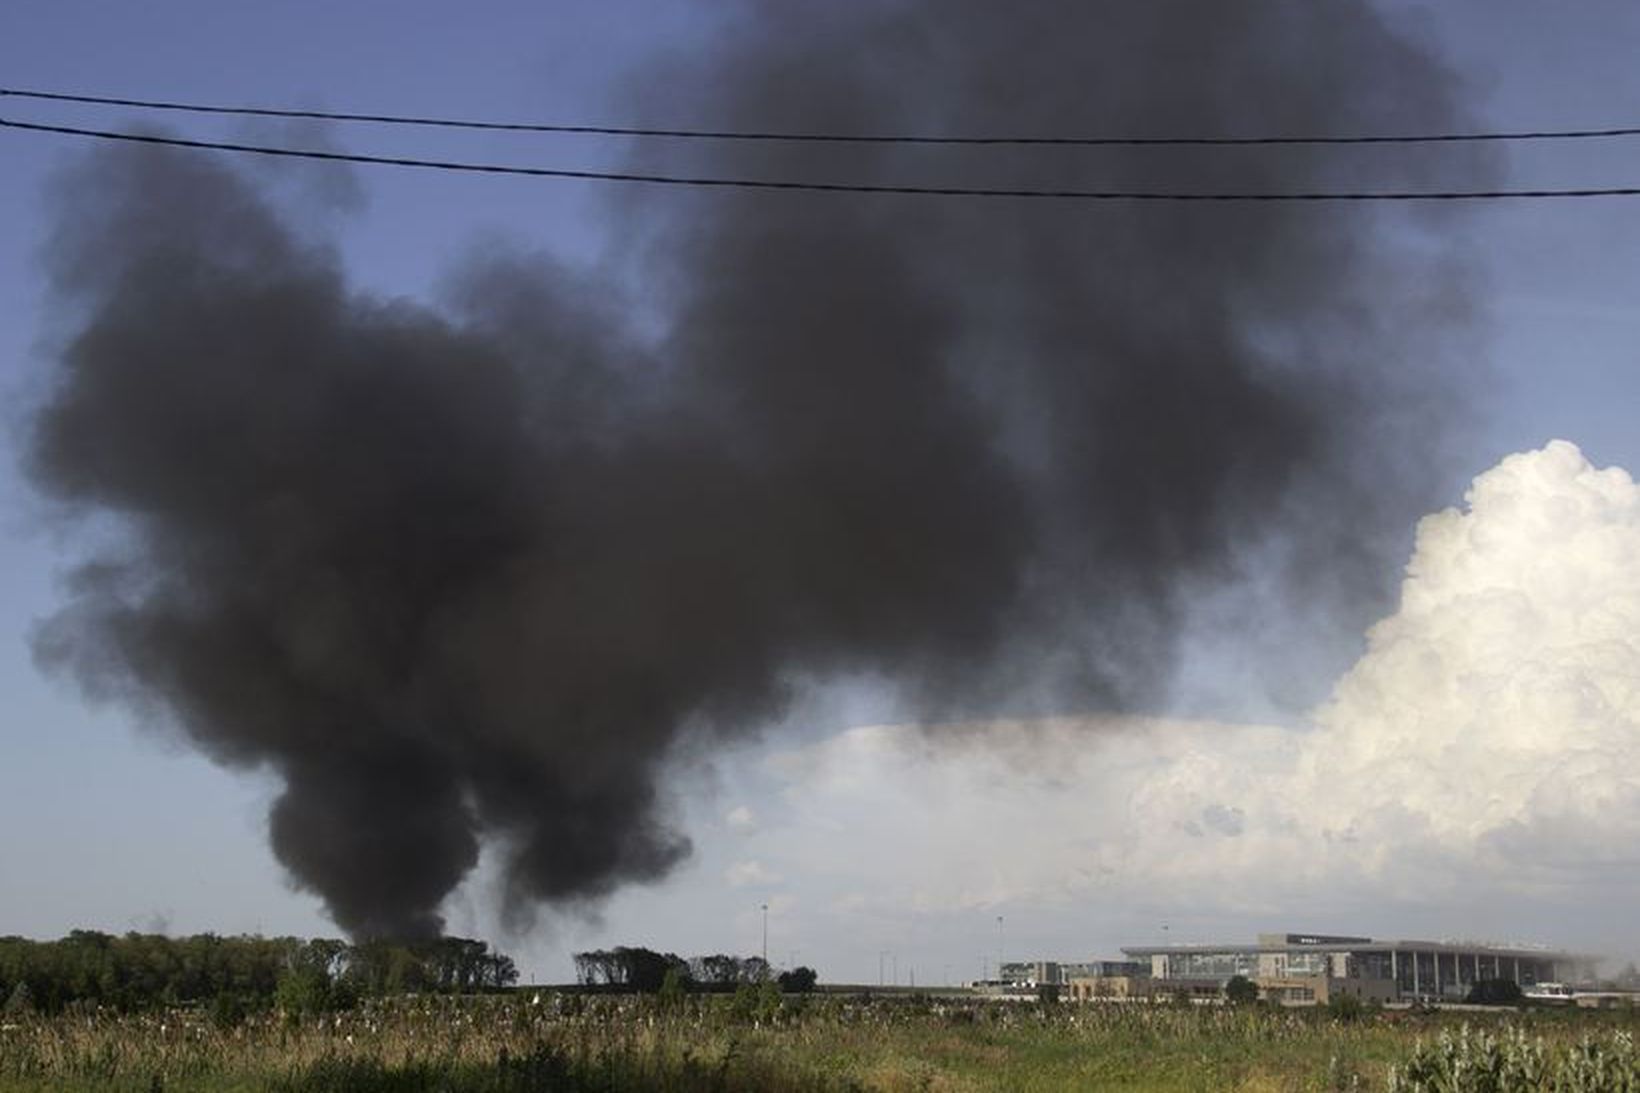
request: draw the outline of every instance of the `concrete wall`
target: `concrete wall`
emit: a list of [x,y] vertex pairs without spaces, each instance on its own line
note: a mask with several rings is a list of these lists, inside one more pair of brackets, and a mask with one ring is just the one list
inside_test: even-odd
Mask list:
[[1065,986],[1064,1001],[1095,1001],[1104,999],[1119,1000],[1150,996],[1152,987],[1157,981],[1148,977],[1116,976],[1084,977],[1070,977]]
[[1295,977],[1259,977],[1255,981],[1265,999],[1287,1005],[1326,1004],[1336,997],[1347,995],[1355,997],[1366,1003],[1374,1002],[1382,1004],[1396,1001],[1397,993],[1393,981],[1385,979],[1321,976],[1299,976]]

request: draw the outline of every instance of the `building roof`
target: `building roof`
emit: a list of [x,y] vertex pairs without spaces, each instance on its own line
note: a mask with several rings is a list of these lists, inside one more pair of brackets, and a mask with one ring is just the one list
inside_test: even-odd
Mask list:
[[1120,950],[1129,957],[1144,958],[1161,955],[1285,953],[1295,951],[1348,952],[1356,953],[1418,950],[1424,952],[1477,954],[1510,958],[1563,961],[1597,960],[1595,956],[1525,944],[1504,944],[1447,940],[1443,941],[1405,939],[1398,940],[1330,937],[1311,935],[1287,935],[1284,941],[1266,940],[1251,944],[1176,944],[1156,946],[1125,946]]

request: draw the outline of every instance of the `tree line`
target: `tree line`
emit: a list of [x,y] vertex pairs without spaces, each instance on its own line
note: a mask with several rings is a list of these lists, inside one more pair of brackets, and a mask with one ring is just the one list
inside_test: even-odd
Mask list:
[[131,932],[121,936],[79,929],[56,941],[0,936],[0,1008],[12,1012],[35,1010],[51,1014],[80,1003],[126,1011],[209,1003],[228,1013],[273,1006],[294,1014],[348,1008],[361,997],[410,992],[478,992],[505,989],[519,978],[514,962],[482,941],[452,937],[412,941],[371,941],[353,944],[338,940],[204,934],[179,938]]
[[618,946],[612,949],[592,950],[573,954],[577,980],[582,987],[599,990],[653,993],[668,987],[698,992],[730,992],[741,986],[775,982],[783,992],[811,992],[818,976],[812,968],[800,967],[775,974],[769,963],[759,956],[742,957],[720,954],[683,958],[673,953],[663,953],[642,947]]

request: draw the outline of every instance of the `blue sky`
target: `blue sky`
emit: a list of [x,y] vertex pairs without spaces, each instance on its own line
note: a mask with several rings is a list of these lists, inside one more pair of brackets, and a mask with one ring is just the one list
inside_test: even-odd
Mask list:
[[[78,0],[14,0],[0,14],[0,81],[10,86],[122,95],[512,119],[712,123],[712,118],[630,118],[619,113],[617,90],[644,77],[646,58],[710,33],[722,6],[684,0],[353,4],[89,3]],[[8,462],[0,472],[0,879],[0,932],[52,936],[79,927],[315,933],[332,930],[312,897],[289,890],[261,837],[271,785],[216,769],[155,726],[140,726],[122,709],[89,710],[69,686],[38,673],[27,649],[31,625],[52,609],[65,548]],[[882,951],[925,981],[970,975],[995,945],[995,915],[1005,915],[1010,954],[1092,955],[1190,926],[1189,914],[1150,905],[1095,912],[1014,892],[1005,876],[935,911],[913,897],[891,906],[873,896],[889,872],[802,837],[800,800],[856,801],[865,812],[838,829],[869,845],[872,831],[931,822],[908,801],[855,796],[849,778],[796,797],[794,765],[829,745],[841,771],[869,738],[830,735],[854,723],[846,696],[799,735],[772,731],[766,744],[700,764],[683,778],[679,808],[698,855],[664,885],[621,894],[598,916],[571,917],[510,943],[541,976],[564,975],[569,948],[636,940],[684,951],[754,949],[764,901],[771,903],[770,956],[816,962],[830,978],[874,979]],[[1441,484],[1456,505],[1469,478],[1558,436],[1575,442],[1592,463],[1639,470],[1640,200],[1500,204],[1474,209],[1449,229],[1470,233],[1482,263],[1481,318],[1472,351],[1488,363],[1491,380],[1473,393],[1481,426],[1454,439],[1462,471]],[[1523,0],[1461,0],[1443,5],[1386,4],[1396,17],[1432,36],[1465,79],[1475,113],[1485,126],[1524,128],[1639,124],[1640,9],[1615,0],[1559,8]],[[601,255],[601,191],[595,184],[471,178],[368,169],[354,176],[357,204],[325,218],[357,282],[382,295],[427,295],[454,254],[489,238],[586,262]],[[78,148],[70,139],[0,132],[0,374],[12,447],[47,370],[39,342],[49,329],[36,255],[51,172]],[[621,149],[587,140],[396,134],[367,137],[342,128],[325,136],[340,146],[582,166],[616,162]],[[1526,147],[1511,154],[1508,181],[1522,185],[1640,185],[1640,140]],[[1269,908],[1224,907],[1192,924],[1199,934],[1281,927],[1447,933],[1463,928],[1452,903],[1402,901],[1386,923],[1369,910],[1319,923],[1271,921]],[[482,880],[450,905],[453,930],[495,933]],[[0,100],[5,114],[68,119],[94,115]],[[1564,927],[1547,911],[1496,928],[1550,934]],[[298,200],[326,200],[304,190],[310,175],[290,176]],[[198,130],[237,135],[270,131],[225,125]],[[1591,921],[1611,947],[1633,943]],[[1246,708],[1216,711],[1225,722],[1246,719]],[[909,842],[902,852],[934,854],[929,844]],[[965,785],[985,764],[950,777]]]

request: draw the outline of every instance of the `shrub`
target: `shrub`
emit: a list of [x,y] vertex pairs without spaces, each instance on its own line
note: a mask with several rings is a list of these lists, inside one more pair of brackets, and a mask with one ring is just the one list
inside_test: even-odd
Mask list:
[[1341,1022],[1352,1022],[1358,1020],[1365,1011],[1365,1006],[1360,997],[1355,994],[1341,992],[1330,995],[1327,1006],[1330,1016]]
[[279,979],[276,986],[274,998],[276,1007],[290,1020],[325,1012],[331,1008],[330,979],[320,970],[309,966],[286,971]]
[[668,968],[662,980],[658,993],[658,1001],[663,1009],[675,1009],[683,1004],[687,991],[686,978],[678,966]]
[[1259,998],[1259,987],[1245,976],[1237,975],[1230,978],[1224,986],[1224,993],[1227,1000],[1232,1004],[1243,1005],[1257,1002]]
[[224,991],[213,996],[208,1008],[208,1016],[213,1026],[219,1029],[230,1029],[243,1024],[249,1013],[243,997],[236,992]]
[[782,1004],[780,987],[772,980],[766,980],[756,986],[756,999],[755,1016],[760,1023],[773,1022],[779,1015]]
[[758,991],[751,983],[742,983],[737,986],[730,1002],[729,1010],[731,1018],[737,1022],[748,1023],[756,1017],[758,1008]]

